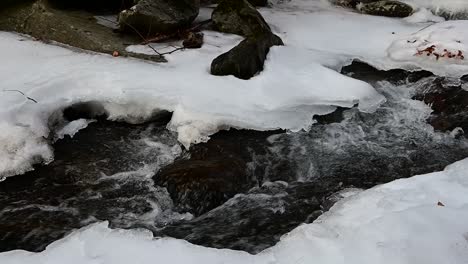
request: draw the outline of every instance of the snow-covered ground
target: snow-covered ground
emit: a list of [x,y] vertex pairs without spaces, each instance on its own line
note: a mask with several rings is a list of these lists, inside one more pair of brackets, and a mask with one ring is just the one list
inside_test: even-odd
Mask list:
[[[78,52],[34,41],[24,36],[0,32],[0,107],[0,176],[10,176],[30,170],[35,163],[52,161],[54,155],[49,141],[58,136],[74,133],[87,122],[81,120],[52,135],[50,125],[58,110],[77,102],[100,101],[113,120],[125,120],[129,122],[142,122],[161,109],[175,112],[168,128],[178,133],[179,141],[186,146],[205,140],[216,131],[232,127],[265,130],[281,128],[293,130],[308,129],[313,123],[312,115],[329,113],[338,106],[351,107],[358,103],[361,110],[371,112],[385,100],[369,84],[340,75],[336,71],[354,59],[360,59],[382,69],[399,68],[411,70],[425,69],[440,75],[458,77],[468,73],[468,61],[462,57],[468,50],[468,21],[454,21],[446,22],[421,9],[410,19],[396,19],[363,15],[343,8],[333,7],[323,0],[276,1],[272,9],[262,9],[263,15],[285,42],[286,46],[272,48],[264,72],[249,81],[240,80],[233,77],[216,77],[209,74],[211,60],[240,42],[241,37],[206,31],[204,48],[175,53],[167,56],[168,64],[157,64],[99,54]],[[1,264],[60,263],[94,264],[99,263],[288,263],[468,263],[468,159],[451,166],[444,171],[389,183],[346,198],[312,224],[302,226],[285,236],[278,245],[255,256],[242,252],[204,248],[174,239],[154,239],[148,231],[110,230],[105,223],[89,226],[55,243],[42,253],[15,251],[0,254]],[[438,6],[459,9],[468,7],[466,0],[439,1],[407,0],[417,7],[432,9]],[[433,56],[434,51],[438,53],[451,52],[456,57]],[[135,46],[130,49],[148,52],[148,48]],[[19,93],[11,90],[20,90],[33,100],[28,99]],[[438,200],[446,206],[437,206]]]
[[[332,6],[326,1],[297,0],[278,3],[271,8],[261,9],[264,15],[276,33],[284,39],[286,46],[272,48],[265,71],[251,80],[245,81],[230,77],[210,76],[209,69],[212,59],[231,48],[242,39],[237,36],[205,31],[205,44],[202,49],[179,52],[167,56],[169,64],[154,64],[131,59],[116,58],[106,55],[82,53],[33,41],[25,37],[8,33],[0,33],[0,54],[3,62],[0,66],[1,90],[20,90],[39,103],[34,103],[17,92],[3,91],[0,100],[0,145],[0,175],[5,176],[21,173],[31,169],[34,163],[50,161],[54,157],[46,139],[54,137],[50,134],[49,117],[58,110],[75,102],[95,100],[101,102],[114,120],[123,119],[132,122],[143,121],[160,109],[175,112],[168,128],[178,133],[179,139],[185,146],[207,140],[210,135],[221,129],[232,127],[266,130],[279,128],[293,130],[307,129],[313,124],[312,115],[330,113],[337,106],[351,107],[357,103],[362,111],[373,111],[384,99],[370,85],[341,75],[331,69],[338,70],[353,59],[360,59],[382,69],[397,68],[429,70],[441,75],[459,76],[468,72],[468,60],[443,58],[438,60],[428,56],[416,56],[418,50],[436,44],[457,53],[467,51],[468,21],[445,22],[434,25],[418,22],[426,20],[433,21],[431,15],[418,14],[417,23],[405,20],[363,15],[341,8]],[[133,46],[131,50],[152,51],[147,47]]]
[[174,264],[197,263],[248,263],[263,264],[326,263],[393,264],[397,263],[454,264],[468,263],[468,178],[466,172],[468,168],[468,158],[447,167],[444,171],[396,181],[355,194],[343,199],[313,223],[301,226],[282,238],[281,242],[257,255],[250,255],[245,252],[213,249],[196,246],[184,241],[169,238],[155,239],[149,231],[139,230],[113,230],[108,228],[107,223],[94,224],[73,233],[67,237],[52,244],[42,253],[31,253],[23,251],[13,251],[0,254],[0,264],[55,264],[70,263],[83,264],[170,263]]

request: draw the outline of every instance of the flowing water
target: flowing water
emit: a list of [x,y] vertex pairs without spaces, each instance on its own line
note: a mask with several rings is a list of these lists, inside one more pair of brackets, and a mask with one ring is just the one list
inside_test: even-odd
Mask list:
[[[417,92],[434,83],[436,78],[424,73],[414,77],[401,72],[381,73],[354,67],[343,72],[370,82],[388,101],[374,113],[362,113],[355,109],[341,109],[334,114],[324,118],[308,132],[286,133],[282,131],[268,132],[234,131],[217,133],[208,143],[195,146],[188,151],[179,145],[174,134],[165,129],[167,121],[163,119],[139,125],[102,121],[94,122],[71,138],[67,137],[54,143],[55,161],[24,175],[11,177],[0,183],[0,251],[19,249],[38,251],[73,230],[94,222],[107,220],[114,228],[148,228],[157,236],[169,236],[188,240],[193,243],[211,247],[238,249],[256,253],[275,244],[281,236],[301,224],[311,222],[339,199],[367,188],[399,178],[440,170],[449,164],[468,156],[468,140],[448,132],[436,132],[427,122],[432,108],[414,98]],[[216,184],[210,185],[213,179],[181,177],[173,188],[159,183],[165,171],[170,165],[172,174],[185,165],[192,172],[204,166],[216,180]],[[210,203],[210,206],[202,206],[192,210],[195,203]],[[193,180],[202,179],[204,184],[194,185]],[[220,186],[218,190],[202,187],[209,186]],[[184,191],[183,197],[173,190]]]

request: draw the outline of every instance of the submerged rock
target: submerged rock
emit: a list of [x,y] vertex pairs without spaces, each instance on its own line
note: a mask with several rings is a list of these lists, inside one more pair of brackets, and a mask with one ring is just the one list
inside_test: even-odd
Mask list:
[[266,58],[271,47],[276,46],[284,45],[281,38],[271,33],[267,33],[256,37],[247,38],[237,46],[213,60],[211,67],[211,74],[220,76],[233,75],[238,78],[247,80],[263,70]]
[[449,131],[458,130],[462,129],[462,131],[467,132],[468,130],[468,92],[462,88],[463,78],[462,78],[461,83],[456,82],[452,82],[443,78],[436,78],[432,84],[421,88],[415,96],[415,99],[421,100],[430,105],[433,110],[429,119],[429,123],[438,131]]
[[212,17],[213,22],[216,29],[222,32],[236,34],[248,37],[262,35],[271,32],[271,29],[259,12],[246,0],[222,0],[213,12]]
[[156,184],[163,187],[166,187],[177,207],[178,211],[189,212],[196,215],[200,215],[222,204],[238,193],[245,191],[248,181],[246,173],[246,164],[241,159],[231,158],[223,158],[215,160],[181,160],[163,169],[154,179]]
[[357,7],[361,12],[372,15],[392,17],[405,17],[410,16],[413,12],[413,8],[409,5],[398,1],[388,0],[382,0],[377,2],[365,3],[360,3]]
[[173,31],[189,26],[198,15],[200,5],[198,0],[140,0],[136,5],[129,9],[122,11],[119,16],[119,25],[122,30],[133,33],[137,33],[143,35],[162,33]]

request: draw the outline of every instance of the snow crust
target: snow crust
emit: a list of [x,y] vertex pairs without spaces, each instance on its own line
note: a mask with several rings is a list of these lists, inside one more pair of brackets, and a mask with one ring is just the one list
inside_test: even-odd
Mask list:
[[56,139],[62,139],[66,136],[70,136],[71,138],[82,129],[86,128],[89,124],[95,121],[96,120],[79,119],[71,122],[66,125],[62,128],[56,132]]
[[[4,128],[0,134],[0,146],[5,146],[0,151],[0,176],[14,175],[31,169],[33,163],[50,161],[53,156],[48,145],[55,128],[49,126],[51,115],[73,103],[87,101],[96,101],[102,104],[112,120],[121,120],[134,123],[145,121],[162,109],[175,113],[167,128],[178,133],[178,140],[187,147],[192,144],[208,140],[210,135],[220,130],[233,127],[259,130],[284,129],[295,131],[308,128],[314,123],[312,116],[318,114],[326,114],[335,110],[337,106],[348,107],[358,104],[361,111],[373,112],[385,100],[370,85],[335,73],[354,59],[359,59],[381,69],[401,68],[411,70],[426,69],[440,75],[456,77],[468,72],[468,66],[464,61],[434,60],[412,56],[416,46],[407,45],[404,41],[410,39],[422,40],[427,37],[443,46],[466,50],[467,21],[445,22],[433,25],[422,21],[432,21],[427,13],[414,20],[407,20],[363,15],[344,8],[333,6],[326,0],[296,0],[292,1],[273,1],[273,7],[260,10],[275,32],[283,38],[286,46],[272,48],[263,72],[249,81],[240,80],[230,76],[224,77],[210,76],[209,69],[212,60],[241,41],[241,37],[209,31],[205,31],[205,44],[202,49],[177,52],[167,56],[168,64],[156,64],[132,59],[114,58],[108,55],[78,52],[33,41],[26,37],[8,33],[0,33],[0,53],[3,62],[0,66],[0,90],[20,90],[38,102],[37,104],[18,93],[4,92],[0,98],[0,119]],[[148,53],[153,52],[148,46],[132,46],[129,50]],[[165,44],[157,44],[156,48],[164,51],[172,48]],[[200,13],[206,17],[209,13],[208,8]],[[462,43],[453,42],[462,35]]]
[[252,255],[239,251],[211,249],[193,245],[185,241],[168,238],[153,238],[151,232],[143,230],[110,230],[106,222],[90,225],[50,245],[44,252],[34,253],[18,250],[0,254],[0,264],[70,263],[85,264],[156,263],[204,263],[240,263],[269,264],[313,263],[341,264],[348,263],[382,263],[423,263],[432,264],[447,263],[460,264],[468,262],[468,178],[466,174],[468,167],[468,158],[447,167],[444,171],[399,180],[364,191],[351,192],[312,224],[302,225],[283,237],[277,245],[256,255]]
[[[55,111],[73,103],[81,101],[100,101],[109,113],[110,119],[136,122],[145,120],[161,109],[175,112],[168,128],[178,133],[179,142],[186,145],[208,140],[208,136],[224,128],[234,127],[264,130],[280,128],[294,130],[306,129],[313,124],[312,115],[330,113],[338,106],[351,107],[356,104],[364,111],[372,111],[385,99],[368,84],[341,75],[316,63],[310,55],[298,52],[291,48],[280,48],[272,51],[267,68],[260,76],[246,82],[232,77],[216,77],[209,74],[209,65],[214,57],[236,44],[240,38],[207,31],[205,48],[186,52],[171,57],[169,64],[156,64],[95,54],[78,53],[62,48],[35,42],[20,36],[8,33],[0,33],[0,52],[6,62],[0,66],[1,88],[20,90],[40,103],[35,103],[16,93],[5,93],[0,99],[0,118],[8,120],[2,136],[10,130],[24,130],[28,137],[15,138],[18,142],[12,143],[8,135],[0,144],[12,145],[0,156],[1,164],[0,173],[11,175],[30,169],[37,152],[29,152],[21,146],[38,144],[46,148],[46,139],[49,135],[48,118]],[[11,163],[21,155],[22,162]]]
[[416,8],[420,7],[427,8],[433,10],[437,13],[439,12],[437,11],[446,11],[455,13],[456,12],[468,12],[468,2],[464,0],[403,0],[401,1],[407,3]]

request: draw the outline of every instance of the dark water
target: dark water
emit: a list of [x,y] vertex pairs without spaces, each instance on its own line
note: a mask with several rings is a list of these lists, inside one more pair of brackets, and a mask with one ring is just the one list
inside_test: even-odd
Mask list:
[[336,193],[347,188],[367,188],[399,178],[440,170],[449,164],[468,156],[468,141],[463,137],[457,137],[447,132],[436,132],[427,121],[431,119],[431,109],[423,103],[419,93],[436,82],[436,78],[427,73],[379,72],[356,63],[343,72],[370,82],[387,98],[387,102],[373,114],[361,113],[355,109],[345,109],[323,119],[308,132],[288,133],[281,131],[268,132],[240,131],[219,132],[207,143],[198,145],[186,151],[177,143],[176,136],[165,129],[167,119],[140,125],[100,121],[91,124],[72,138],[67,137],[55,143],[55,161],[24,175],[12,177],[0,183],[0,251],[19,249],[38,251],[73,230],[97,221],[109,220],[113,228],[148,228],[158,236],[168,236],[185,239],[193,243],[211,247],[238,249],[256,253],[275,244],[281,236],[301,224],[313,221],[336,201]]

